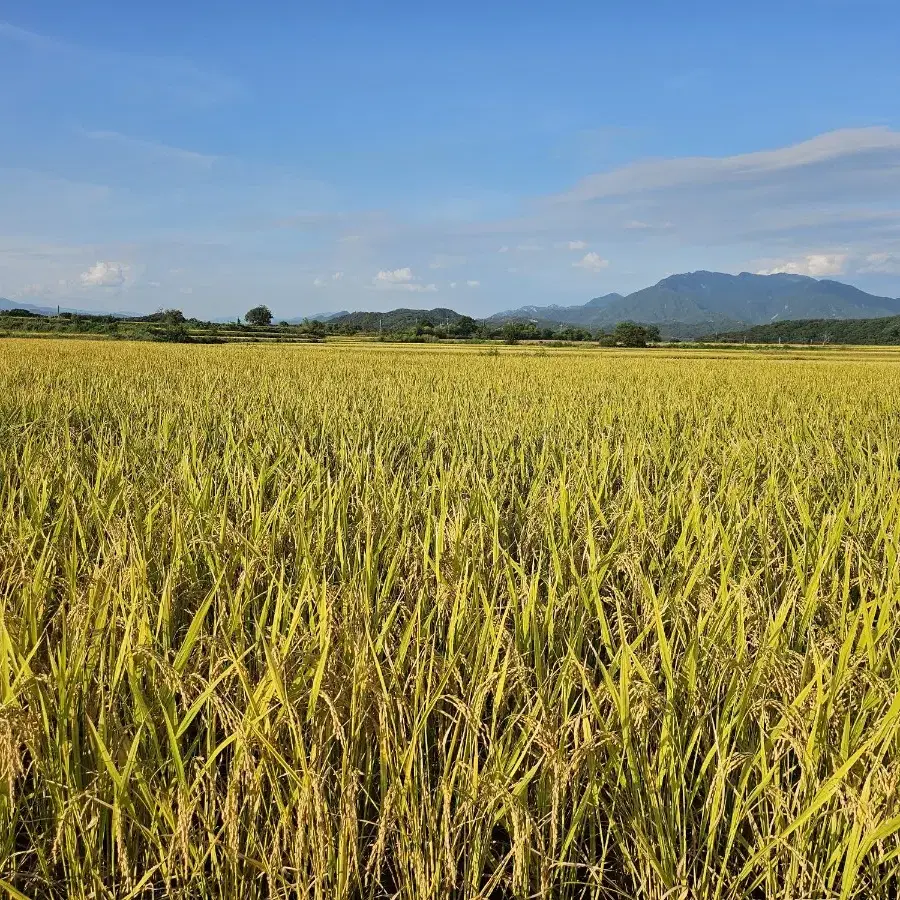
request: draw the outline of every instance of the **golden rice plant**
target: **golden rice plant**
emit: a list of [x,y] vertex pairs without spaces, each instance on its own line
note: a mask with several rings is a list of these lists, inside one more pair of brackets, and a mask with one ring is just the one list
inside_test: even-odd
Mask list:
[[385,346],[207,347],[6,340],[0,347],[0,889],[27,898],[790,898],[896,897],[900,875],[900,358],[890,356],[621,353],[393,349]]

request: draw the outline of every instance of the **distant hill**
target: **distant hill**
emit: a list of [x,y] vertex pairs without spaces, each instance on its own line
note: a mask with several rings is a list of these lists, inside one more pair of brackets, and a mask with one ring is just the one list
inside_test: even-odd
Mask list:
[[56,314],[56,308],[43,307],[37,306],[19,301],[15,301],[0,297],[0,310],[23,309],[41,315],[47,315]]
[[312,313],[308,315],[290,318],[286,320],[289,324],[301,324],[306,321],[312,321],[329,322],[344,316],[350,315],[350,311],[345,310],[340,311]]
[[783,321],[751,327],[743,330],[710,335],[708,340],[732,343],[769,343],[804,344],[809,343],[867,345],[900,345],[900,315],[889,317],[844,320],[824,319],[815,319],[791,321]]
[[763,324],[777,320],[820,319],[852,319],[900,314],[900,300],[875,296],[840,282],[787,274],[759,275],[744,273],[737,275],[701,271],[666,277],[655,285],[624,296],[614,294],[596,298],[581,306],[522,307],[492,316],[498,322],[526,319],[548,322],[560,322],[592,327],[608,327],[625,320],[656,324],[671,323],[698,326],[697,332],[735,330],[743,326]]
[[464,317],[450,308],[437,308],[428,310],[401,308],[384,312],[354,312],[337,316],[329,320],[330,324],[338,327],[343,326],[362,331],[376,332],[382,329],[386,331],[400,331],[427,323],[436,326],[444,324],[454,324]]
[[[0,297],[0,310],[21,309],[44,316],[55,316],[57,312],[57,306],[39,306],[20,301]],[[59,308],[60,312],[94,316],[101,316],[110,315],[120,318],[137,318],[139,314],[131,312],[90,310],[63,305]]]

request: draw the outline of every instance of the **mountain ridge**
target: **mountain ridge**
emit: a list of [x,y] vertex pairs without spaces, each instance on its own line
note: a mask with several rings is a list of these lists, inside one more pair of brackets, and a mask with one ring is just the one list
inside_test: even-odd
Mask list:
[[765,324],[776,320],[870,318],[900,314],[900,300],[873,295],[839,281],[789,274],[760,275],[744,272],[737,275],[700,270],[695,272],[670,275],[651,286],[625,295],[607,295],[593,299],[580,306],[529,306],[505,311],[490,317],[489,321],[500,322],[525,319],[593,327],[606,327],[620,321],[631,320],[650,324],[673,323],[702,326],[707,330],[733,330],[740,327]]
[[10,300],[8,298],[0,297],[0,311],[6,311],[14,309],[23,309],[36,314],[43,315],[50,315],[56,313],[56,308],[42,307],[22,302]]

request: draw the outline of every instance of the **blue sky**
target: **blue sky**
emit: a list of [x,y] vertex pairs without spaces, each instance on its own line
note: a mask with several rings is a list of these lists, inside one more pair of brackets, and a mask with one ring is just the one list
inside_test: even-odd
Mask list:
[[231,317],[262,301],[280,317],[330,310],[447,306],[477,315],[525,303],[580,303],[606,292],[635,290],[679,270],[786,271],[843,279],[877,293],[900,297],[900,4],[892,0],[763,0],[754,4],[711,2],[400,3],[156,2],[152,4],[6,0],[0,17],[0,295],[33,303],[138,311],[174,306],[200,316]]

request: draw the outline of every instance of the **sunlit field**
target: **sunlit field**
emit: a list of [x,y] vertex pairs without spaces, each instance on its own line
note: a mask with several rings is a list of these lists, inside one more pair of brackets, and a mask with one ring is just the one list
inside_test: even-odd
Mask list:
[[428,348],[362,345],[190,347],[32,339],[0,342],[0,889],[29,898],[725,898],[885,898],[897,896],[900,858],[900,353],[785,353]]

